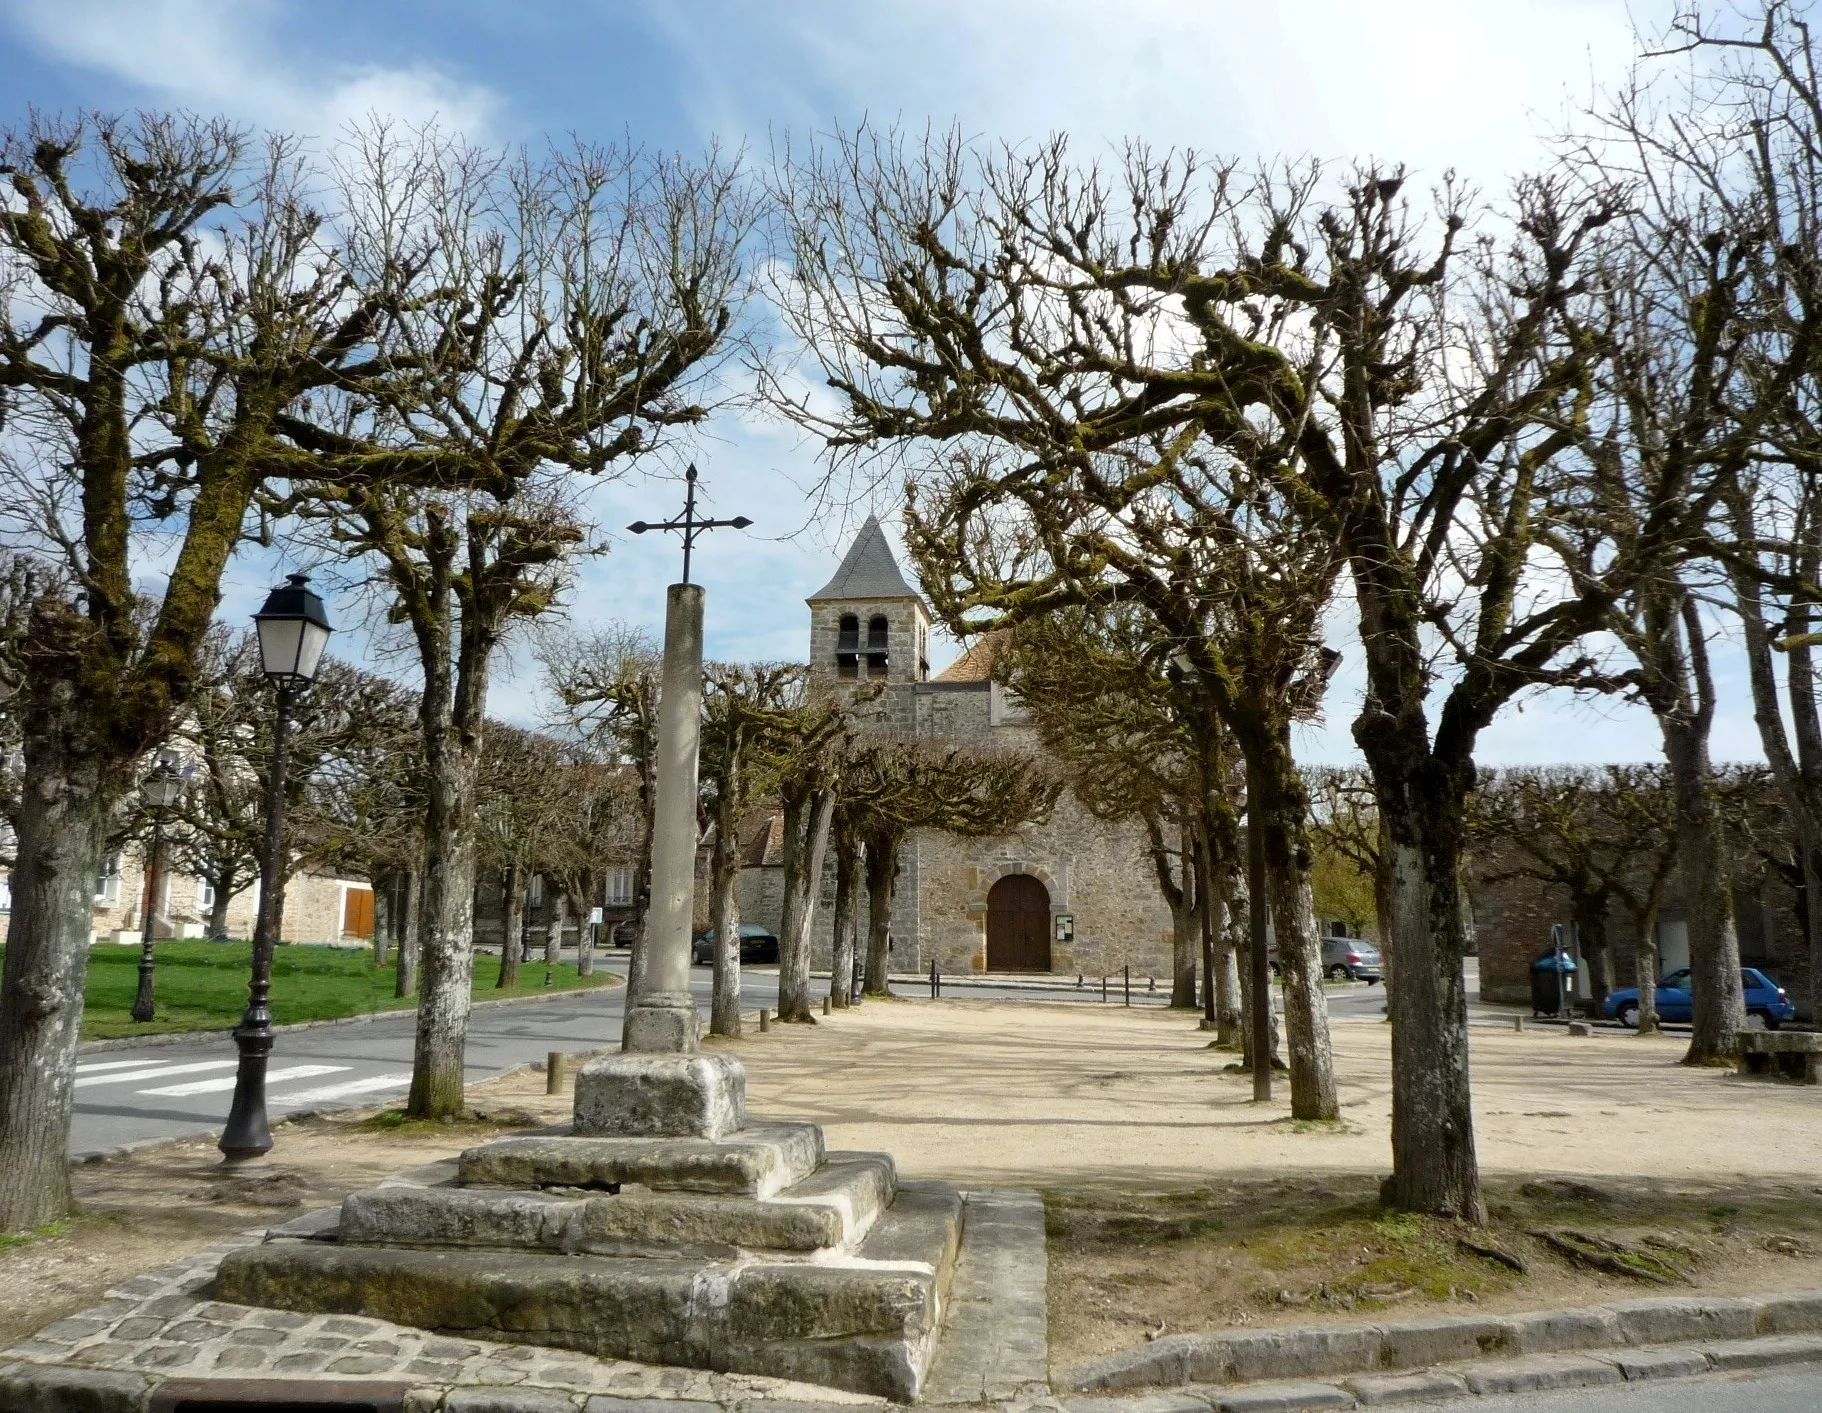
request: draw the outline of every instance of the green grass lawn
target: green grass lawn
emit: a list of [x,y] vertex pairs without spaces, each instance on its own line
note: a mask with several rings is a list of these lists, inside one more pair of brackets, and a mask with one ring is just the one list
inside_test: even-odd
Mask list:
[[[137,985],[138,947],[99,943],[91,951],[83,1029],[83,1039],[227,1028],[237,1023],[246,1003],[251,946],[244,942],[173,941],[156,944],[156,1020],[141,1026],[130,1019],[130,1009]],[[375,967],[370,949],[291,945],[278,947],[274,956],[271,1007],[275,1025],[413,1008],[415,998],[395,999],[392,967]],[[543,962],[528,960],[521,973],[523,985],[515,990],[496,990],[497,957],[479,956],[473,995],[477,1001],[605,984],[615,979],[600,969],[591,979],[578,976],[573,965],[558,965],[550,988],[543,987]]]

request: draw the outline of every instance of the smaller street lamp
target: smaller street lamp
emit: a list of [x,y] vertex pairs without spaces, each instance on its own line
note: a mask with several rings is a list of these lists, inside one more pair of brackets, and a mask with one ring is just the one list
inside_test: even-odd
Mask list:
[[154,940],[153,923],[161,871],[165,813],[181,801],[185,782],[179,771],[177,754],[168,747],[159,751],[154,764],[140,784],[141,798],[153,816],[153,833],[145,864],[146,885],[142,922],[142,947],[135,998],[131,1010],[132,1020],[147,1024],[155,1018],[154,983]]
[[273,954],[280,921],[277,915],[284,818],[286,750],[293,697],[313,683],[332,629],[319,596],[308,588],[307,575],[291,574],[285,586],[273,589],[259,612],[254,615],[264,675],[277,691],[272,763],[267,782],[265,842],[247,1008],[234,1034],[240,1057],[231,1112],[218,1145],[228,1162],[253,1159],[269,1151],[272,1145],[266,1110],[266,1071],[273,1040],[268,1002]]

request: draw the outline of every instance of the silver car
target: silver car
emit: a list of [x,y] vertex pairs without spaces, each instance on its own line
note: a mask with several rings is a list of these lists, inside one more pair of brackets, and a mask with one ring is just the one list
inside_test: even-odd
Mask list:
[[1382,979],[1381,958],[1377,949],[1359,939],[1326,935],[1322,940],[1322,962],[1324,975],[1331,980],[1365,981],[1370,985]]

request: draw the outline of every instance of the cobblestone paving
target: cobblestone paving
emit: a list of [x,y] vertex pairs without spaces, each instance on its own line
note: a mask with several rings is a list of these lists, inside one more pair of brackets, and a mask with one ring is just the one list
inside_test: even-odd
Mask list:
[[487,1407],[613,1409],[624,1400],[670,1400],[681,1413],[688,1404],[723,1409],[758,1403],[786,1412],[782,1405],[815,1403],[832,1413],[841,1405],[884,1405],[879,1399],[783,1380],[599,1359],[568,1350],[449,1338],[371,1318],[336,1315],[310,1315],[209,1301],[203,1294],[227,1252],[262,1240],[263,1229],[246,1233],[110,1290],[102,1303],[46,1326],[25,1342],[0,1353],[0,1390],[11,1378],[48,1377],[53,1368],[173,1378],[282,1379],[406,1381],[419,1385],[414,1408],[456,1407],[470,1401],[451,1390],[514,1389],[525,1394]]

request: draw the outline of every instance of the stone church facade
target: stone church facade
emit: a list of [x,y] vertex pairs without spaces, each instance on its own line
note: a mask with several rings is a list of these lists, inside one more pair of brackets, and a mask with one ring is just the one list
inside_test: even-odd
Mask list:
[[[905,844],[894,906],[892,971],[925,972],[934,959],[945,973],[1021,971],[1100,977],[1130,967],[1135,978],[1154,977],[1169,985],[1172,923],[1139,822],[1100,822],[1066,790],[1047,821],[1001,837],[967,838],[939,831],[920,831]],[[858,707],[866,728],[945,743],[1042,748],[1018,699],[992,677],[992,642],[982,642],[934,678],[928,668],[929,609],[903,576],[877,519],[868,519],[829,584],[810,597],[810,669],[825,685],[868,698]],[[743,841],[742,917],[777,929],[781,891],[777,820],[769,816],[753,820]],[[833,868],[826,873],[816,918],[813,965],[830,964]]]

